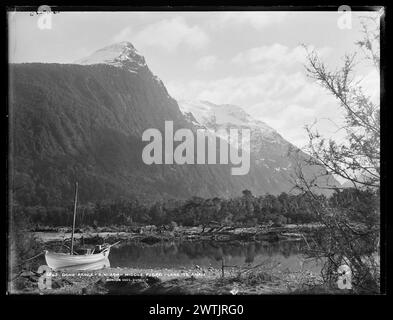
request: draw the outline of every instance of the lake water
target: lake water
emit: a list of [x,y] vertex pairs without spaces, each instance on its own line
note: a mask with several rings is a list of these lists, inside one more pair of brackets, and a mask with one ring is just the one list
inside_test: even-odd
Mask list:
[[305,261],[305,257],[301,254],[301,250],[304,243],[298,241],[260,242],[240,242],[188,241],[180,242],[161,242],[153,245],[149,245],[141,243],[131,243],[118,247],[111,248],[110,259],[110,267],[152,268],[188,268],[197,266],[204,267],[221,267],[221,259],[224,257],[226,265],[235,266],[253,266],[262,263],[270,263],[274,264],[281,263],[277,267],[281,270],[298,271],[302,268],[308,270],[315,272],[319,272],[320,268],[320,264],[311,260]]

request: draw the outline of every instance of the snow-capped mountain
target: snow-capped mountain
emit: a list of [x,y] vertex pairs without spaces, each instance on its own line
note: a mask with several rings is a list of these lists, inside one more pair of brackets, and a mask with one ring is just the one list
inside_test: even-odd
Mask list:
[[[207,101],[178,101],[178,110],[172,110],[180,115],[175,122],[181,127],[184,120],[192,128],[206,128],[214,135],[222,139],[227,139],[227,136],[219,134],[221,129],[228,130],[232,128],[242,129],[247,128],[251,130],[250,142],[245,140],[245,144],[250,146],[251,156],[251,173],[244,179],[250,181],[241,181],[240,184],[256,192],[266,192],[277,193],[290,190],[293,186],[291,181],[299,154],[302,159],[308,156],[301,152],[294,146],[283,138],[277,131],[264,122],[254,118],[238,106],[229,104],[218,105]],[[134,47],[130,42],[120,42],[98,50],[89,56],[78,61],[76,63],[86,65],[106,64],[128,71],[136,76],[144,78],[155,86],[159,87],[169,100],[176,102],[168,93],[163,82],[151,72],[144,58]],[[308,168],[308,174],[312,176],[320,169]],[[163,120],[157,117],[157,121]]]
[[250,115],[242,108],[236,105],[226,104],[219,105],[206,101],[191,101],[181,100],[178,101],[180,109],[188,120],[198,127],[205,128],[211,131],[220,133],[222,128],[228,130],[228,129],[235,128],[239,129],[243,128],[247,128],[251,130],[251,151],[256,152],[260,149],[262,144],[268,144],[288,147],[291,146],[289,142],[284,139],[277,131],[264,122],[254,118]]
[[154,80],[158,82],[160,86],[165,87],[162,81],[155,75],[149,69],[145,59],[131,43],[127,41],[117,43],[113,44],[100,49],[94,52],[90,55],[84,58],[75,61],[74,64],[88,65],[103,64],[110,65],[124,69],[125,69],[132,73],[146,73],[150,75]]
[[[57,204],[66,202],[72,197],[73,181],[77,178],[82,190],[81,201],[109,200],[119,198],[137,199],[145,201],[167,198],[187,199],[193,196],[208,197],[231,197],[241,195],[242,190],[249,189],[255,194],[262,194],[271,190],[268,182],[263,179],[255,179],[255,175],[231,176],[232,164],[214,165],[146,165],[141,156],[147,142],[142,142],[142,134],[148,129],[155,128],[164,134],[166,121],[172,121],[175,130],[182,128],[196,129],[182,114],[176,101],[168,93],[163,83],[151,72],[144,59],[130,43],[123,42],[103,48],[73,64],[29,63],[11,65],[13,98],[10,109],[17,114],[12,133],[16,136],[14,153],[16,184],[32,186],[34,202],[21,192],[17,200],[27,204]],[[40,185],[45,185],[45,192],[41,192]]]
[[[289,191],[292,186],[287,177],[293,163],[286,153],[290,145],[273,129],[263,122],[254,119],[240,108],[232,105],[219,106],[208,102],[179,103],[171,97],[162,82],[150,70],[141,54],[128,42],[122,42],[101,49],[73,64],[29,63],[10,65],[12,98],[10,110],[17,115],[13,126],[14,146],[14,175],[16,185],[31,185],[32,197],[26,197],[23,192],[18,195],[18,201],[28,205],[55,205],[68,202],[73,194],[73,184],[76,176],[81,187],[81,201],[109,200],[119,198],[135,198],[147,200],[169,198],[187,199],[193,196],[208,197],[231,197],[240,195],[245,188],[257,195],[268,193],[275,194]],[[151,128],[164,132],[164,121],[173,121],[174,129],[188,128],[194,131],[199,127],[206,127],[214,133],[218,128],[251,128],[251,160],[249,174],[236,176],[231,174],[232,164],[198,165],[146,165],[142,160],[141,155],[145,145],[141,138],[144,131]]]
[[96,51],[90,55],[86,57],[79,60],[75,61],[75,64],[91,65],[94,64],[107,64],[119,67],[126,67],[132,72],[136,72],[142,68],[147,68],[147,66],[144,58],[134,47],[130,42],[120,42],[107,46]]
[[180,100],[178,102],[180,108],[184,115],[196,125],[216,130],[222,128],[236,127],[237,128],[249,128],[253,130],[258,130],[264,137],[267,140],[278,143],[284,140],[278,133],[278,132],[263,122],[254,118],[238,106],[229,104],[218,105],[207,101],[200,101]]
[[[227,138],[219,134],[223,129],[227,130],[235,128],[239,129],[246,128],[250,129],[251,133],[249,144],[252,158],[256,171],[269,181],[272,190],[290,190],[292,185],[292,180],[299,156],[302,160],[308,156],[282,137],[277,131],[264,122],[254,118],[239,106],[228,104],[217,105],[208,101],[192,101],[180,100],[178,103],[181,110],[189,122],[193,123],[196,127],[208,129],[213,134],[216,132],[220,138]],[[316,174],[319,168],[305,168],[306,173],[311,176]],[[336,185],[335,181],[329,177],[329,183]]]

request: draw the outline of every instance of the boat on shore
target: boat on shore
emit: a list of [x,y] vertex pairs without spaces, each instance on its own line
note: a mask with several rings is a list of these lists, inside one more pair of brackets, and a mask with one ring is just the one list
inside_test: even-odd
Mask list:
[[119,241],[111,245],[109,244],[98,245],[92,250],[88,249],[84,254],[79,254],[74,251],[74,241],[75,221],[77,209],[78,184],[76,181],[75,188],[74,210],[70,253],[62,253],[50,252],[47,250],[44,251],[47,265],[54,271],[67,269],[80,270],[97,270],[105,267],[109,267],[109,256],[111,247],[119,243]]
[[54,271],[62,269],[92,270],[96,270],[109,265],[109,261],[108,259],[110,251],[110,246],[106,246],[100,252],[96,253],[91,253],[80,255],[71,254],[67,253],[57,253],[45,251],[45,257],[47,265]]

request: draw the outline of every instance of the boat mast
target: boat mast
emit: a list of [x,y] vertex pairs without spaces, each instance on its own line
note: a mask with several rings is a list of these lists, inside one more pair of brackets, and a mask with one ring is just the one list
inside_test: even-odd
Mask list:
[[71,244],[70,255],[72,255],[74,254],[73,250],[74,240],[75,222],[76,218],[77,202],[78,186],[78,182],[76,182],[75,184],[75,188],[74,205],[73,220],[72,233],[71,240]]

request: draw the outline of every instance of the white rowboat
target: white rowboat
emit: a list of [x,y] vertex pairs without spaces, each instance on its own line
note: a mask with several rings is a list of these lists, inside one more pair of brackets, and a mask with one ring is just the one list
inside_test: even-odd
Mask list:
[[49,267],[54,270],[67,269],[86,270],[90,270],[99,269],[103,267],[107,266],[108,257],[110,252],[110,247],[106,247],[103,251],[95,254],[77,255],[73,255],[65,253],[56,253],[45,251],[45,256],[46,262]]
[[74,241],[75,221],[77,209],[78,184],[76,181],[75,186],[75,190],[74,209],[70,253],[56,253],[45,250],[45,257],[47,265],[53,270],[67,269],[78,270],[98,270],[102,268],[109,267],[110,265],[108,257],[109,255],[111,246],[117,245],[120,241],[116,242],[117,243],[111,245],[105,244],[99,247],[99,252],[95,253],[90,253],[82,255],[75,254],[74,247]]

